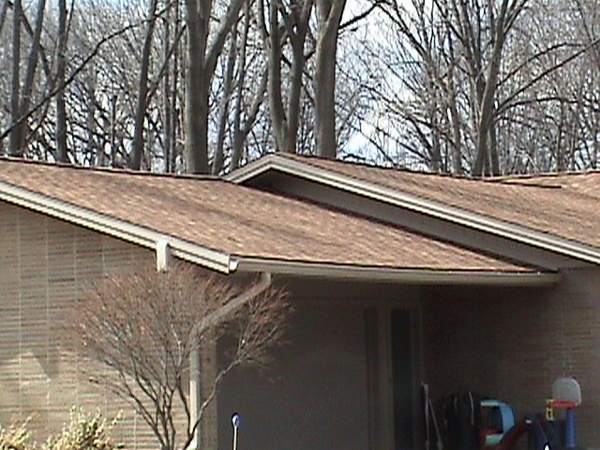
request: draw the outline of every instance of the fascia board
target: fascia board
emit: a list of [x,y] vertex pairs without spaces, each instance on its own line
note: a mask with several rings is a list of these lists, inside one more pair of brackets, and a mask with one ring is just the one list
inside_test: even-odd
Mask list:
[[237,184],[241,184],[271,169],[279,169],[282,162],[289,162],[287,161],[282,161],[280,158],[273,154],[269,154],[236,169],[222,177],[227,181],[232,182]]
[[202,265],[206,267],[226,274],[236,270],[235,263],[232,263],[229,255],[188,242],[156,231],[107,216],[102,214],[17,187],[4,182],[0,182],[0,199],[5,201],[64,221],[78,225],[148,248],[154,249],[158,241],[167,240],[173,256]]
[[457,224],[546,250],[596,264],[600,264],[600,249],[512,224],[458,208],[446,205],[353,178],[296,161],[282,158],[275,159],[270,154],[263,165],[254,165],[247,170],[231,177],[230,182],[242,183],[267,170],[272,169],[348,192],[420,213]]
[[247,258],[240,257],[236,259],[238,272],[268,272],[274,275],[286,275],[347,280],[382,282],[391,282],[404,284],[473,285],[510,286],[548,286],[558,283],[562,278],[559,273],[551,272],[508,272],[462,271],[415,269],[406,269],[314,263],[309,263],[258,258]]

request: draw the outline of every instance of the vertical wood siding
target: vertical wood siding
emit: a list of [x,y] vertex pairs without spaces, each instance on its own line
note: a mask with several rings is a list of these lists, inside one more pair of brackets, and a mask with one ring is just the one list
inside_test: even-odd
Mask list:
[[116,434],[129,448],[156,448],[157,444],[144,422],[133,413],[131,407],[116,399],[106,389],[91,381],[95,372],[102,369],[82,364],[76,356],[64,350],[59,324],[73,302],[83,293],[90,283],[108,272],[129,270],[140,264],[154,264],[153,252],[116,239],[5,203],[0,202],[0,330],[0,423],[5,426],[14,421],[21,421],[29,417],[38,442],[43,442],[49,433],[59,431],[68,420],[70,407],[81,406],[93,414],[98,410],[106,417],[112,417],[122,411],[123,419]]

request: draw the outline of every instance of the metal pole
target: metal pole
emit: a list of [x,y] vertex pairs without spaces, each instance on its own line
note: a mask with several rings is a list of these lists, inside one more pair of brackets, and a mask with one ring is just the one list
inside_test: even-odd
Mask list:
[[566,408],[566,419],[565,442],[567,449],[574,449],[576,446],[576,442],[575,419],[575,408]]
[[190,431],[193,431],[193,438],[189,448],[192,449],[200,449],[201,443],[200,417],[201,395],[201,375],[199,345],[194,345],[190,355]]
[[240,423],[240,419],[239,414],[235,413],[234,413],[231,420],[232,421],[233,431],[233,450],[237,450],[238,436],[238,430]]

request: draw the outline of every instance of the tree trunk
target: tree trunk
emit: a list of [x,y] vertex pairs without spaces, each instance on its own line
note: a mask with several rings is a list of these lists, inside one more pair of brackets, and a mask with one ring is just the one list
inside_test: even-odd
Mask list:
[[[174,49],[173,53],[172,76],[172,86],[169,91],[169,95],[165,97],[170,97],[170,101],[168,109],[170,116],[169,126],[164,130],[170,132],[170,137],[168,140],[170,144],[168,156],[164,157],[168,158],[166,168],[167,172],[174,172],[176,168],[177,157],[179,152],[179,147],[177,143],[178,130],[180,130],[180,110],[178,107],[178,101],[179,81],[181,77],[181,65],[180,48],[178,44]],[[175,4],[175,21],[174,19],[175,26],[174,35],[178,37],[182,29],[180,3],[178,0]]]
[[336,61],[338,34],[341,19],[345,6],[346,0],[317,0],[316,4],[318,19],[318,31],[315,70],[315,123],[316,149],[319,156],[330,158],[335,158],[337,154],[337,145],[335,117],[335,105]]
[[172,150],[172,136],[171,127],[172,123],[171,96],[171,67],[169,55],[169,47],[171,40],[171,21],[172,19],[170,7],[167,11],[167,15],[164,24],[164,41],[166,45],[164,50],[165,64],[165,75],[163,81],[163,104],[164,116],[163,139],[164,143],[163,150],[164,169],[167,174],[171,171],[170,162]]
[[[280,151],[284,150],[287,132],[287,128],[283,103],[281,85],[281,60],[282,56],[281,43],[281,39],[279,31],[277,0],[272,0],[270,7],[270,26],[268,67],[269,77],[269,96],[270,114],[275,140],[276,150]],[[263,1],[260,0],[261,12],[259,16],[264,18],[264,10]]]
[[[270,35],[263,38],[268,42],[268,90],[271,122],[273,126],[276,146],[277,151],[292,153],[296,152],[298,124],[300,113],[300,101],[302,89],[302,78],[306,61],[304,53],[304,47],[309,26],[309,21],[313,6],[315,0],[304,0],[304,2],[293,2],[290,7],[295,9],[294,13],[285,11],[282,15],[282,25],[279,21],[280,12],[286,6],[279,0],[273,0],[270,6],[269,23]],[[281,33],[281,28],[285,28],[292,47],[293,58],[291,62],[289,94],[287,108],[285,107],[282,92],[281,66],[283,62],[283,37]],[[258,2],[260,7],[259,20],[263,20],[260,27],[265,30],[264,9],[264,4],[262,0]]]
[[476,157],[472,172],[473,176],[481,176],[490,173],[495,174],[499,173],[499,163],[497,150],[494,146],[495,131],[491,128],[495,126],[496,114],[494,103],[496,96],[504,45],[508,34],[516,18],[524,8],[528,0],[513,1],[503,0],[497,19],[494,17],[493,10],[489,9],[491,39],[493,46],[485,79],[485,87],[479,103],[479,121],[477,125],[477,136]]
[[188,52],[186,76],[186,120],[185,125],[186,135],[185,140],[187,173],[208,174],[208,154],[207,149],[208,141],[207,124],[209,107],[208,102],[208,89],[205,77],[204,64],[208,32],[209,12],[205,11],[205,0],[186,0],[187,11],[188,43]]
[[268,80],[268,70],[265,68],[254,99],[249,111],[243,127],[241,127],[241,98],[243,85],[239,86],[238,98],[236,100],[236,111],[234,123],[234,139],[231,163],[230,170],[233,170],[240,166],[242,156],[244,143],[253,126],[256,121],[261,104],[262,105],[267,88]]
[[110,110],[110,147],[111,151],[110,155],[111,165],[112,167],[116,167],[120,164],[117,160],[118,149],[117,148],[118,145],[117,140],[117,125],[116,121],[117,113],[116,114],[118,97],[117,94],[113,94],[111,99]]
[[58,89],[56,100],[57,116],[56,135],[56,139],[58,150],[58,159],[62,162],[68,162],[68,152],[66,138],[67,127],[66,116],[65,91],[66,56],[67,34],[66,26],[67,20],[66,0],[58,0],[59,10],[59,27],[57,63],[57,77]]
[[20,43],[21,21],[21,0],[14,0],[13,7],[12,54],[11,100],[11,122],[12,130],[10,134],[9,153],[12,156],[23,156],[23,150],[20,146],[21,139],[19,135],[21,127],[17,125],[20,117],[19,99],[20,95]]
[[250,14],[250,0],[245,3],[244,15],[243,34],[242,33],[239,63],[239,77],[237,81],[236,97],[234,109],[233,130],[233,143],[232,154],[230,164],[230,170],[234,170],[239,167],[242,157],[244,140],[246,136],[242,136],[241,125],[243,94],[245,86],[246,66],[246,58],[251,15]]
[[[39,59],[40,42],[44,16],[45,0],[40,0],[38,4],[38,8],[35,25],[34,32],[32,39],[32,45],[28,60],[25,78],[22,89],[19,116],[24,117],[29,111],[37,67]],[[18,124],[19,131],[17,133],[20,140],[18,144],[19,148],[25,149],[27,145],[26,139],[27,137],[27,127],[26,120]]]
[[238,16],[244,0],[232,0],[224,18],[220,23],[220,28],[216,31],[211,46],[207,46],[210,16],[212,11],[212,0],[186,0],[188,35],[188,56],[186,78],[185,148],[187,171],[191,173],[209,174],[208,153],[208,128],[210,83],[215,70],[218,58],[222,51],[227,36]]
[[230,39],[230,45],[228,54],[226,71],[224,77],[224,84],[221,110],[219,114],[217,141],[215,152],[213,157],[212,174],[217,176],[223,169],[225,156],[224,153],[224,148],[225,134],[229,112],[229,105],[232,95],[232,89],[236,59],[237,37],[237,25],[234,25]]
[[462,158],[462,147],[461,124],[461,120],[458,108],[458,101],[455,83],[455,65],[454,49],[450,40],[450,62],[449,66],[447,87],[446,91],[452,131],[452,138],[451,142],[452,152],[451,158],[453,171],[456,175],[463,175]]
[[87,130],[87,152],[91,161],[94,161],[94,164],[101,167],[104,165],[103,148],[97,145],[96,132],[96,121],[95,116],[96,110],[95,87],[95,75],[91,74],[89,79],[86,84],[87,98],[86,126]]
[[304,35],[302,38],[302,45],[298,42],[293,44],[293,52],[294,56],[290,72],[291,81],[290,93],[287,108],[287,118],[285,130],[285,134],[282,138],[282,143],[281,150],[290,153],[297,153],[297,143],[300,112],[300,104],[302,88],[302,80],[306,59],[304,52]]
[[463,173],[462,161],[461,138],[460,117],[458,111],[456,99],[454,94],[450,100],[450,113],[452,125],[452,131],[453,135],[452,144],[452,160],[453,172],[457,175],[462,175]]
[[430,123],[432,124],[431,133],[432,136],[431,141],[431,150],[430,154],[431,160],[430,168],[432,172],[437,173],[442,173],[441,143],[440,134],[440,125],[437,112],[435,109],[437,104],[435,101],[431,106],[429,113],[430,113]]
[[138,94],[134,129],[133,150],[133,154],[131,168],[135,170],[140,170],[144,149],[144,127],[147,108],[148,86],[148,75],[150,63],[150,55],[152,47],[152,42],[153,34],[156,22],[156,16],[157,0],[151,0],[148,13],[148,21],[142,54],[142,60],[140,70],[140,76],[138,86]]

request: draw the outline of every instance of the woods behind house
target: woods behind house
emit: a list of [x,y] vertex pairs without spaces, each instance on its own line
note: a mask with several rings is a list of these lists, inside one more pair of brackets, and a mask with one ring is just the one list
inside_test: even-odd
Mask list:
[[598,168],[600,132],[600,62],[598,1],[496,0],[113,0],[0,0],[0,154],[96,166],[108,166],[165,172],[225,173],[270,151],[305,153],[425,170],[477,176]]

